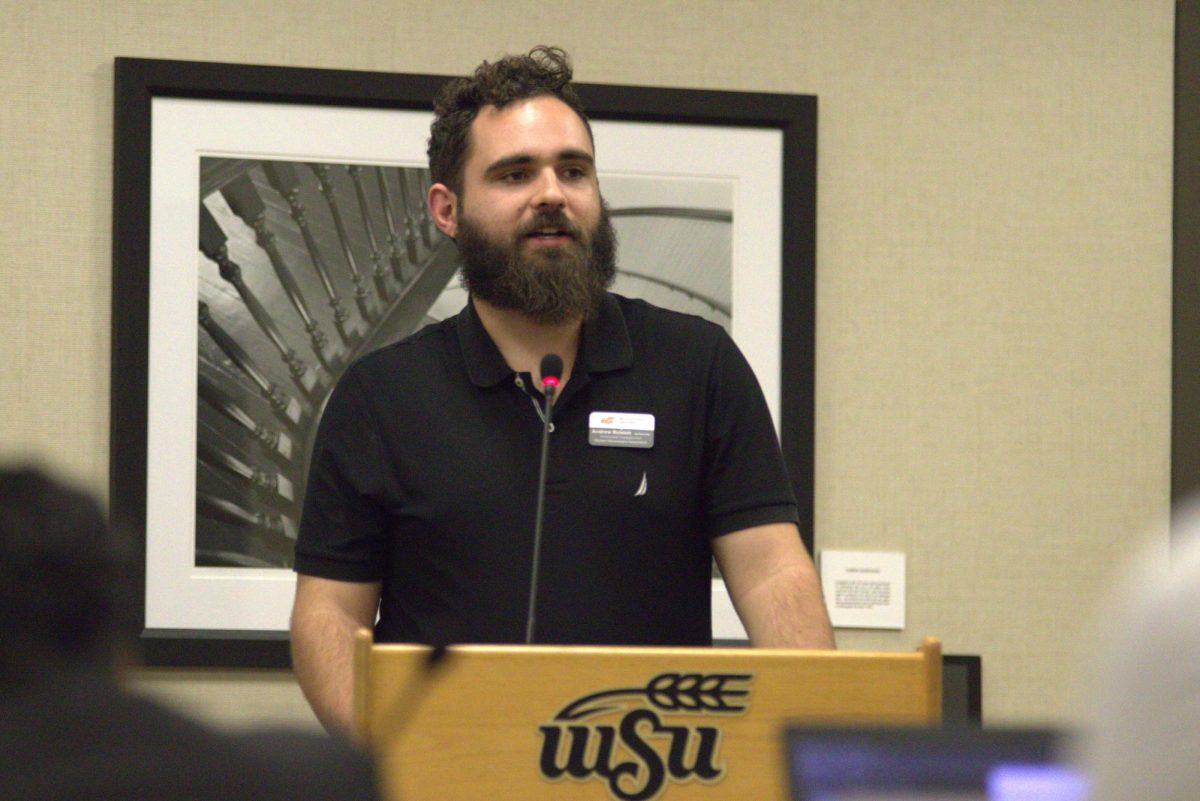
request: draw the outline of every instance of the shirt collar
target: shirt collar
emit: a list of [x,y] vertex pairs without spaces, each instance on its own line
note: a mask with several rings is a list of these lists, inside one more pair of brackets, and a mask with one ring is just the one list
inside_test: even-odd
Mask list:
[[[592,374],[622,369],[632,365],[633,355],[624,315],[617,299],[611,293],[606,295],[596,318],[584,324],[574,371]],[[473,384],[479,387],[495,386],[513,375],[513,371],[507,364],[481,322],[473,303],[469,300],[457,317],[458,336],[468,375]]]

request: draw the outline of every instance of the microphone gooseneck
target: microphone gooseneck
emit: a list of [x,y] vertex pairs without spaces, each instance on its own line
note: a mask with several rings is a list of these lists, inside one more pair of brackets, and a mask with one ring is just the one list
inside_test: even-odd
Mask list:
[[538,580],[540,567],[540,553],[545,500],[545,494],[549,441],[553,427],[551,423],[553,400],[562,375],[563,365],[561,357],[551,352],[542,358],[539,368],[541,374],[545,398],[544,413],[542,414],[543,430],[537,492],[530,588],[525,640],[526,644],[532,644],[534,640]]

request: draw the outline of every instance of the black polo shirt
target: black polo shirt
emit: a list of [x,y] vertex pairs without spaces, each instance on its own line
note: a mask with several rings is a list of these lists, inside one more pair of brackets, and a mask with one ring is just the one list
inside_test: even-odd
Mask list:
[[[701,319],[610,294],[597,318],[584,326],[574,370],[554,408],[540,563],[536,641],[546,643],[599,644],[711,644],[710,538],[759,524],[797,520],[796,508],[765,401],[748,364],[722,328]],[[349,368],[330,397],[317,435],[295,561],[296,572],[340,580],[383,581],[378,640],[440,643],[523,642],[528,604],[542,423],[531,398],[541,399],[528,376],[509,369],[469,302],[461,313],[360,359]],[[646,448],[589,444],[589,417],[594,412],[652,414],[653,446]]]

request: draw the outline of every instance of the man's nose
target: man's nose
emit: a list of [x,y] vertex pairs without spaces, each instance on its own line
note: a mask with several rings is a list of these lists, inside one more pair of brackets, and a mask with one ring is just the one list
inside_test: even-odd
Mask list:
[[539,208],[561,208],[565,203],[565,195],[556,172],[551,169],[546,169],[540,173],[535,186],[534,204]]

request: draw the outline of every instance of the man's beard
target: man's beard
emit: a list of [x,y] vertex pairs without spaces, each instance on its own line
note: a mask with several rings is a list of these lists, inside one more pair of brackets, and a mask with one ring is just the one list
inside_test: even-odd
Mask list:
[[[494,241],[464,214],[460,215],[456,240],[462,263],[462,283],[471,294],[499,308],[516,311],[539,323],[558,324],[573,319],[590,319],[594,317],[615,277],[617,240],[606,205],[602,202],[599,218],[595,227],[586,234],[560,211],[540,214],[518,232],[510,243]],[[537,248],[531,253],[523,253],[528,234],[546,227],[555,227],[570,234],[571,240],[563,247]]]

